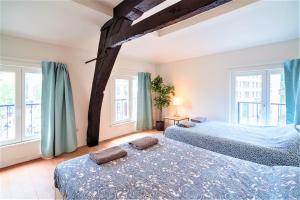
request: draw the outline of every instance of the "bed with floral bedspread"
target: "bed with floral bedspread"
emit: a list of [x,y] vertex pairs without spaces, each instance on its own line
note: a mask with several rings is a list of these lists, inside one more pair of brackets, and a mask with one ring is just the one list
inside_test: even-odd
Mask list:
[[226,155],[270,166],[279,165],[300,166],[300,133],[296,130],[294,126],[280,127],[262,127],[237,125],[221,122],[209,121],[208,122],[197,124],[193,127],[189,128],[185,128],[174,126],[170,127],[165,130],[165,136],[174,140],[186,143],[212,151]]
[[121,146],[128,152],[128,156],[102,165],[97,165],[86,155],[63,162],[56,167],[54,175],[55,185],[65,199],[254,199],[300,199],[300,168],[296,167],[280,166],[276,166],[272,167],[238,159],[206,150],[183,143],[159,136],[159,144],[142,151],[134,149],[126,143]]

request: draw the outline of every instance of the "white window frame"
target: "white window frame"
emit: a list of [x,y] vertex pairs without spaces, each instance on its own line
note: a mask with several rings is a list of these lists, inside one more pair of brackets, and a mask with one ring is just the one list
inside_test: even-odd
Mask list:
[[[133,81],[137,78],[136,76],[124,75],[112,75],[111,80],[111,125],[114,126],[123,124],[128,123],[132,123],[136,121],[133,118],[133,112],[132,114],[133,106]],[[129,99],[129,115],[128,119],[124,120],[116,120],[115,100],[115,83],[116,79],[124,79],[129,81],[129,96],[128,101]]]
[[18,119],[21,119],[22,102],[21,93],[21,70],[20,68],[12,67],[8,67],[1,65],[0,66],[0,71],[8,72],[12,72],[15,73],[15,139],[13,139],[2,141],[0,142],[0,146],[21,142],[22,121]]
[[41,74],[41,69],[36,67],[13,66],[10,65],[0,64],[0,71],[10,72],[14,72],[15,74],[15,117],[16,115],[15,124],[15,139],[8,140],[2,141],[0,142],[0,146],[3,146],[18,143],[25,142],[31,140],[40,139],[40,135],[36,136],[26,137],[25,134],[25,73],[37,73]]
[[229,118],[231,123],[237,124],[238,122],[237,112],[237,108],[235,96],[235,92],[236,88],[235,81],[237,76],[258,75],[262,75],[262,102],[261,102],[263,106],[264,107],[262,117],[263,115],[263,122],[264,124],[268,124],[270,119],[269,118],[269,113],[271,112],[270,103],[270,75],[276,73],[282,73],[284,68],[280,65],[275,65],[272,67],[265,67],[261,66],[255,67],[247,67],[235,69],[232,69],[230,72],[230,114]]
[[41,137],[39,136],[25,136],[25,126],[26,116],[25,111],[26,113],[25,96],[25,73],[30,73],[41,74],[41,69],[39,68],[33,68],[25,67],[27,68],[22,68],[22,142],[31,140],[38,139]]

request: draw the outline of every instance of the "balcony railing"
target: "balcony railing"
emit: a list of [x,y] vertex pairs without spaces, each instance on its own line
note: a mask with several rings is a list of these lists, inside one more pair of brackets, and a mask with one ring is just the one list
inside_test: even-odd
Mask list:
[[117,99],[115,100],[116,110],[116,119],[114,120],[118,121],[122,121],[128,119],[129,115],[128,101],[130,100],[126,99]]
[[13,131],[15,122],[15,105],[11,104],[7,105],[0,105],[0,140],[10,139],[9,138],[9,132],[12,131]]
[[[284,125],[286,122],[286,104],[280,103],[271,103],[271,109],[270,107],[271,113],[271,117],[274,117],[272,120],[272,118],[270,119],[271,123],[273,120],[273,124],[280,125]],[[277,116],[276,114],[277,112]],[[275,123],[276,122],[278,123]]]
[[[0,140],[2,140],[13,139],[13,138],[15,134],[15,122],[16,118],[15,111],[15,105],[13,104],[9,104],[5,105],[0,105]],[[40,132],[40,111],[41,107],[39,103],[30,103],[25,105],[25,113],[26,117],[25,126],[25,136],[28,137],[35,135]]]
[[[39,103],[29,103],[31,104],[26,104],[26,107],[25,114],[27,118],[26,117],[25,128],[25,135],[26,137],[30,137],[36,135],[40,133],[41,125],[41,107]],[[30,117],[27,117],[28,116]]]
[[[267,111],[266,110],[265,104],[258,102],[237,102],[238,108],[237,116],[239,125],[240,124],[252,124],[261,125],[265,124],[272,125],[284,125],[285,123],[285,110],[286,105],[281,103],[271,103],[270,106],[269,111]],[[268,114],[264,114],[267,113],[268,112]]]

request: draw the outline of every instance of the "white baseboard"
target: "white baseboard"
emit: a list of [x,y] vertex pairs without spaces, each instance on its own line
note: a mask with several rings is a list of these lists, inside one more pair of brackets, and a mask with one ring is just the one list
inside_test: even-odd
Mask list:
[[40,140],[32,140],[34,141],[29,141],[21,143],[11,144],[13,145],[2,146],[0,149],[0,168],[8,167],[8,166],[28,161],[39,158],[41,157],[40,142]]
[[32,160],[36,159],[41,158],[41,155],[30,155],[32,156],[28,156],[12,160],[7,161],[5,162],[1,162],[0,165],[0,169],[3,168],[13,165],[21,163]]

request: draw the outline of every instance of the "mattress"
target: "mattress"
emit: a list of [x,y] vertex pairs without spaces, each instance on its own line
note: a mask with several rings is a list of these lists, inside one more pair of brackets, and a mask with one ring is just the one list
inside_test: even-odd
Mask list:
[[65,199],[255,199],[300,199],[300,168],[296,167],[281,166],[271,167],[247,161],[242,160],[216,153],[163,137],[158,137],[159,144],[142,151],[134,149],[127,144],[121,146],[128,152],[128,156],[102,165],[97,165],[86,155],[70,160],[64,162],[56,166],[54,175],[55,185]]
[[172,139],[186,143],[212,151],[242,159],[270,166],[279,165],[300,166],[300,134],[293,126],[283,127],[263,127],[243,126],[211,121],[211,122],[200,123],[193,127],[189,128],[185,128],[174,126],[170,127],[165,130],[165,136]]

